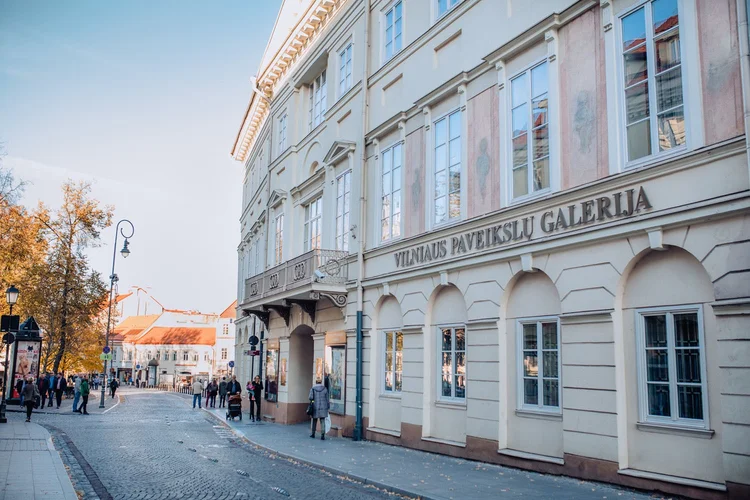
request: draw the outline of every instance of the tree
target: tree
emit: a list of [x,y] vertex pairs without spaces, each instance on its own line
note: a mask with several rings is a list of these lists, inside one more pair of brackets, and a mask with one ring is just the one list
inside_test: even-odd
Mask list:
[[[85,250],[99,245],[100,231],[111,225],[113,209],[110,205],[102,207],[97,200],[90,197],[91,187],[89,183],[69,180],[63,186],[63,203],[53,217],[48,209],[41,204],[34,215],[42,225],[49,249],[44,267],[36,267],[36,297],[44,297],[44,304],[36,304],[40,311],[45,310],[50,321],[43,358],[47,358],[46,366],[51,362],[53,371],[58,371],[65,356],[68,366],[82,352],[82,346],[102,345],[102,331],[97,323],[102,303],[106,302],[108,287],[99,273],[90,269]],[[77,361],[84,362],[89,356]]]

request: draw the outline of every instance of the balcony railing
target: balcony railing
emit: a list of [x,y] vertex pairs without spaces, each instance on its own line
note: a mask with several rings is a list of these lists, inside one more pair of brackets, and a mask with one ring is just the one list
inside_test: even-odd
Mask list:
[[347,252],[342,251],[315,249],[267,270],[262,273],[247,279],[245,283],[245,302],[254,301],[258,299],[269,297],[314,283],[319,283],[327,285],[345,285],[348,278]]

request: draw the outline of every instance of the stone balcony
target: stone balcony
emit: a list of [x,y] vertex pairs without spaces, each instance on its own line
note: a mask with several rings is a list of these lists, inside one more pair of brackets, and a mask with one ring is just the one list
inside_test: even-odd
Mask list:
[[297,305],[310,315],[314,323],[317,301],[324,297],[340,308],[344,308],[347,303],[348,253],[343,251],[314,249],[245,280],[244,298],[239,306],[245,315],[254,314],[267,326],[271,310],[277,313],[288,323],[291,306]]

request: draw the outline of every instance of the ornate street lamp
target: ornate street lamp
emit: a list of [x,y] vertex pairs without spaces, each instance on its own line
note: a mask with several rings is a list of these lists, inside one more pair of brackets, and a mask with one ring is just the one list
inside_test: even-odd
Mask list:
[[[5,353],[2,398],[0,401],[0,423],[7,423],[6,412],[6,396],[8,388],[7,384],[8,378],[8,371],[9,349],[12,337],[12,333],[9,331],[5,334],[9,337],[4,340],[6,347]],[[6,291],[6,300],[9,306],[9,316],[12,317],[12,311],[13,307],[17,302],[19,294],[19,290],[12,284]]]
[[[134,226],[129,220],[123,219],[117,223],[114,243],[113,248],[112,271],[110,277],[110,283],[108,317],[106,329],[105,348],[105,354],[109,354],[111,350],[109,346],[109,340],[111,317],[114,284],[119,280],[115,272],[115,265],[117,250],[116,252],[118,236],[121,235],[125,239],[123,247],[120,252],[124,259],[130,255],[129,246],[129,239],[134,235]],[[102,384],[100,404],[98,408],[104,408],[105,392],[106,381],[110,378],[107,371],[108,361],[105,355],[103,370],[103,377],[105,377]],[[125,229],[119,226],[124,223],[130,227],[129,234],[126,234]]]

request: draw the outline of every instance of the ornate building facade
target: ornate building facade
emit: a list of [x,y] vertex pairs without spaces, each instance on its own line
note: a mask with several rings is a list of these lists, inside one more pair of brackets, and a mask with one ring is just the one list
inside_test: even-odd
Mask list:
[[[702,498],[745,497],[750,494],[750,189],[746,132],[750,75],[745,1],[659,0],[285,0],[268,44],[231,155],[246,168],[238,264],[237,363],[242,373],[261,372],[266,388],[265,417],[280,423],[302,422],[310,385],[326,376],[331,390],[336,433],[478,460]],[[254,334],[261,342],[254,350],[247,342]]]

